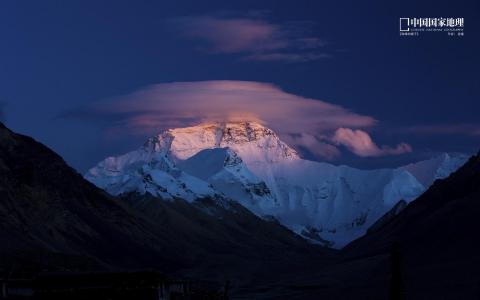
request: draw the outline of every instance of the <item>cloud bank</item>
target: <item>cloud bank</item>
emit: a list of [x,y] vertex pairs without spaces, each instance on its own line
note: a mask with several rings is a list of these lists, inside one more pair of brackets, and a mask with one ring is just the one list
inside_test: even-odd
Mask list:
[[326,42],[309,34],[311,23],[305,22],[293,22],[286,24],[276,24],[258,16],[246,15],[248,16],[190,16],[173,18],[168,21],[168,27],[181,37],[199,42],[203,46],[203,50],[211,53],[240,54],[244,60],[267,61],[303,62],[329,57],[321,48],[325,46]]
[[168,128],[195,125],[201,122],[214,121],[256,121],[272,128],[284,139],[293,146],[306,148],[316,156],[326,159],[334,159],[341,154],[337,146],[342,145],[359,156],[375,156],[399,154],[411,150],[408,145],[402,144],[394,148],[377,146],[366,132],[348,128],[368,128],[378,123],[373,117],[354,113],[343,107],[323,101],[304,97],[286,92],[274,85],[266,83],[243,81],[200,81],[198,82],[179,82],[155,84],[127,95],[100,101],[90,106],[65,113],[62,117],[86,117],[107,120],[109,134],[121,136],[132,135],[146,136],[158,133]]

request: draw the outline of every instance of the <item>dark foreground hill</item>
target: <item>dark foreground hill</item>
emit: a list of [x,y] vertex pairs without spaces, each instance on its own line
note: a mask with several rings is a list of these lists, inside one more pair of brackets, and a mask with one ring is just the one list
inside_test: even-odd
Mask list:
[[347,255],[355,257],[368,256],[389,252],[393,254],[393,269],[401,276],[404,292],[407,298],[420,299],[480,299],[480,160],[480,154],[472,157],[463,167],[446,179],[436,181],[433,186],[398,215],[383,226],[349,245],[344,251]]
[[325,259],[331,257],[331,252],[309,244],[277,223],[260,219],[239,205],[224,199],[202,199],[192,205],[180,199],[168,202],[157,198],[126,194],[123,199],[114,198],[87,182],[55,153],[29,137],[16,134],[0,124],[0,267],[3,272],[18,272],[23,269],[56,271],[63,270],[77,271],[154,269],[171,274],[221,280],[231,279],[235,285],[241,281],[259,281],[263,278],[285,274],[287,270],[301,269],[309,265],[322,264]]

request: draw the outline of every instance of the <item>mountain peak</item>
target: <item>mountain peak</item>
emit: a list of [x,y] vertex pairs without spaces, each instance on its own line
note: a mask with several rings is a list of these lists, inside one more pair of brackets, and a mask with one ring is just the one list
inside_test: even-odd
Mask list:
[[114,195],[135,191],[141,194],[147,193],[165,199],[182,198],[190,202],[206,197],[221,199],[227,198],[238,202],[259,216],[274,216],[280,223],[310,239],[313,237],[303,234],[305,228],[312,228],[321,233],[321,239],[316,238],[315,242],[327,240],[329,245],[338,248],[365,233],[367,228],[403,199],[407,203],[413,200],[437,179],[444,178],[464,163],[465,157],[447,154],[400,168],[362,171],[345,166],[338,167],[331,164],[302,160],[295,151],[282,141],[274,131],[257,122],[212,122],[184,128],[169,129],[149,139],[141,148],[118,157],[108,158],[87,172],[85,178]]
[[205,149],[222,148],[228,147],[240,155],[247,163],[260,161],[265,162],[274,162],[299,158],[297,152],[282,141],[274,131],[257,122],[245,121],[237,122],[209,122],[190,127],[171,129],[167,130],[156,136],[151,138],[145,143],[145,147],[156,152],[169,152],[175,159],[184,160]]

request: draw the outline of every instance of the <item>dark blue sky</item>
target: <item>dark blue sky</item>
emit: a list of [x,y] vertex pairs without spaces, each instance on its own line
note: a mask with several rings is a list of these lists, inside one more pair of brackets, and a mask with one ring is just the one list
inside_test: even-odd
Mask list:
[[[474,152],[480,148],[480,75],[480,1],[465,1],[245,1],[21,1],[7,0],[0,2],[0,115],[8,126],[14,130],[32,136],[58,152],[74,167],[82,172],[107,155],[116,154],[138,147],[146,136],[138,136],[121,139],[106,139],[102,132],[113,120],[105,119],[64,117],[65,113],[104,99],[127,94],[153,84],[190,81],[221,80],[236,80],[272,83],[289,93],[332,103],[361,115],[371,116],[379,122],[367,131],[378,145],[395,145],[404,141],[413,147],[411,154],[364,158],[345,151],[333,163],[346,163],[365,168],[396,165],[442,151]],[[301,61],[245,59],[246,51],[220,51],[206,50],[198,37],[191,38],[172,28],[179,24],[170,22],[181,18],[205,17],[252,18],[275,25],[298,24],[304,31],[301,37],[316,37],[324,43],[313,50],[329,56]],[[426,33],[417,37],[399,37],[399,17],[463,17],[465,21],[465,36],[451,37],[444,33]],[[297,47],[288,51],[305,51]]]

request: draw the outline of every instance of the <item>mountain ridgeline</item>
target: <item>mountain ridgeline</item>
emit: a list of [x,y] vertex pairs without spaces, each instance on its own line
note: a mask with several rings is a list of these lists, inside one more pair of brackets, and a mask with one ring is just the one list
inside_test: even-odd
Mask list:
[[174,199],[178,197],[191,201],[205,197],[232,199],[262,218],[274,218],[286,227],[314,243],[340,248],[362,235],[381,217],[401,201],[411,202],[429,187],[435,179],[447,177],[467,160],[468,156],[443,154],[428,160],[394,169],[364,170],[301,159],[296,151],[283,142],[275,132],[259,123],[251,122],[208,123],[186,128],[171,129],[151,138],[139,149],[117,157],[109,157],[87,172],[85,178],[113,195],[132,192],[155,195],[163,199]]

